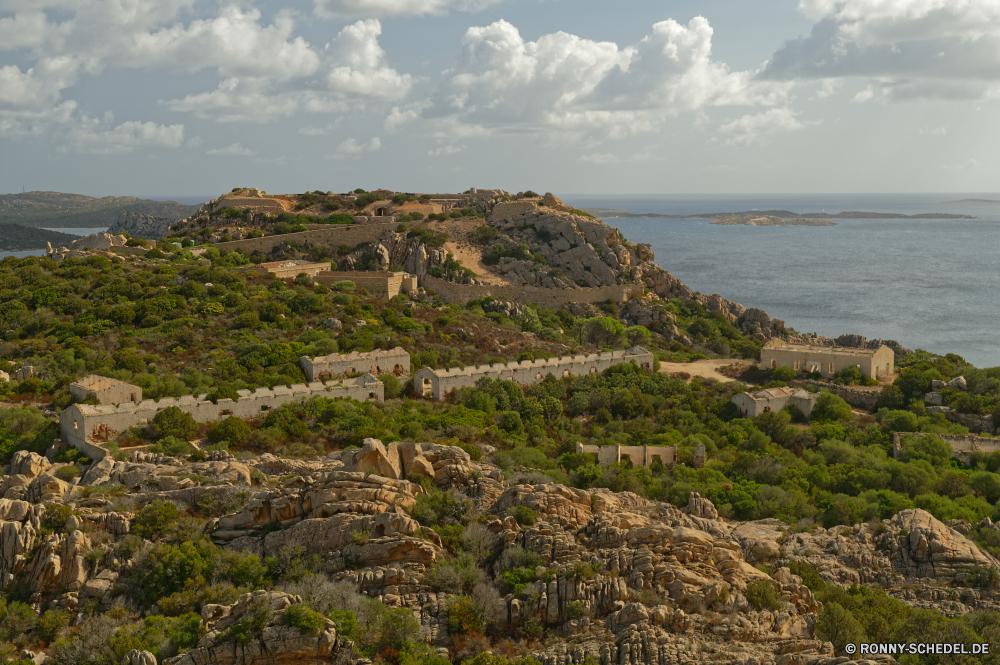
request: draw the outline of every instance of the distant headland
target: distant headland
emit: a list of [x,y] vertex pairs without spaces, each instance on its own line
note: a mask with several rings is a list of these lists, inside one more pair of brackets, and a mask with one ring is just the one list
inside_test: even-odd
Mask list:
[[825,220],[800,218],[798,217],[788,220],[775,216],[741,216],[735,215],[716,219],[710,224],[719,225],[775,226],[832,226],[838,223]]
[[671,215],[652,213],[631,213],[615,209],[595,208],[585,208],[585,212],[603,219],[626,218],[702,219],[714,219],[726,217],[777,217],[783,219],[810,218],[833,219],[978,219],[970,215],[947,213],[925,213],[913,215],[909,215],[898,213],[889,213],[854,211],[846,211],[838,213],[817,212],[799,213],[786,210],[757,210],[738,212],[726,212],[679,215]]

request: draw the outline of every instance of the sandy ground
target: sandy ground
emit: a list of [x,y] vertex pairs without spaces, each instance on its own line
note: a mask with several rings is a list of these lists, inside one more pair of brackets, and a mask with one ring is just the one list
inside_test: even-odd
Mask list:
[[712,378],[724,382],[729,382],[735,380],[720,373],[718,369],[728,365],[737,364],[752,365],[751,361],[735,359],[706,359],[688,363],[672,363],[660,361],[660,372],[671,373],[684,372],[691,375],[691,377]]
[[428,227],[437,232],[444,232],[448,234],[448,240],[444,246],[445,250],[454,255],[455,259],[465,267],[477,274],[477,280],[481,283],[492,285],[505,285],[511,283],[507,279],[493,272],[481,261],[482,247],[475,244],[473,240],[473,232],[479,227],[485,224],[485,220],[477,219],[466,220],[452,219],[442,221],[431,221],[427,223]]

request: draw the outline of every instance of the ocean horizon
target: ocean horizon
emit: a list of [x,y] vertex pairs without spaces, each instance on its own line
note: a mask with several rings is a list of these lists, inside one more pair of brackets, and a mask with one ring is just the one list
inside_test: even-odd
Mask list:
[[[870,338],[895,339],[907,348],[957,354],[979,367],[1000,366],[1000,351],[996,332],[1000,327],[1000,309],[997,305],[1000,281],[996,248],[1000,246],[1000,193],[925,193],[921,194],[809,194],[623,196],[567,195],[560,198],[574,207],[616,209],[631,213],[689,215],[757,210],[789,210],[796,213],[857,211],[914,215],[934,212],[972,215],[979,219],[895,219],[873,218],[834,219],[836,226],[757,227],[712,225],[710,219],[616,218],[600,215],[608,224],[619,227],[629,241],[651,244],[657,263],[694,290],[707,294],[715,293],[745,306],[759,308],[798,331],[835,337],[849,332]],[[996,202],[957,202],[965,199],[988,199]]]

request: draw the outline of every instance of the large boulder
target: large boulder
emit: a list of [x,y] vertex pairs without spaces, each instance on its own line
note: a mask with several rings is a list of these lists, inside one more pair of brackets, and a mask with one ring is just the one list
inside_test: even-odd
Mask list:
[[920,509],[909,509],[898,512],[889,522],[889,527],[883,537],[883,543],[891,552],[890,556],[893,566],[910,576],[959,583],[966,582],[979,572],[994,569],[1000,571],[1000,561],[982,551],[972,542],[953,529],[940,522],[929,513]]

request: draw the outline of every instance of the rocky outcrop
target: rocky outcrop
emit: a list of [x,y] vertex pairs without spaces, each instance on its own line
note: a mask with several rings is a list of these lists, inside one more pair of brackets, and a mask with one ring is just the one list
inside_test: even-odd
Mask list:
[[888,552],[888,556],[894,568],[907,577],[930,578],[951,583],[965,583],[982,571],[993,569],[1000,571],[1000,561],[982,551],[957,531],[943,524],[925,511],[918,509],[902,510],[888,521],[887,528],[879,541],[880,547]]
[[153,240],[158,240],[170,234],[170,226],[177,223],[177,220],[122,210],[115,221],[108,229],[108,234],[121,234],[125,232],[129,233],[131,237]]
[[[353,643],[338,638],[334,623],[327,619],[317,635],[310,635],[284,621],[284,616],[289,607],[301,603],[300,597],[280,592],[257,591],[242,595],[233,605],[207,605],[202,608],[201,617],[208,631],[195,648],[177,657],[164,661],[164,665],[273,665],[292,662],[307,665],[351,665],[359,659],[353,652]],[[236,641],[229,629],[242,621],[256,619],[258,615],[266,617],[266,624],[245,644]]]

